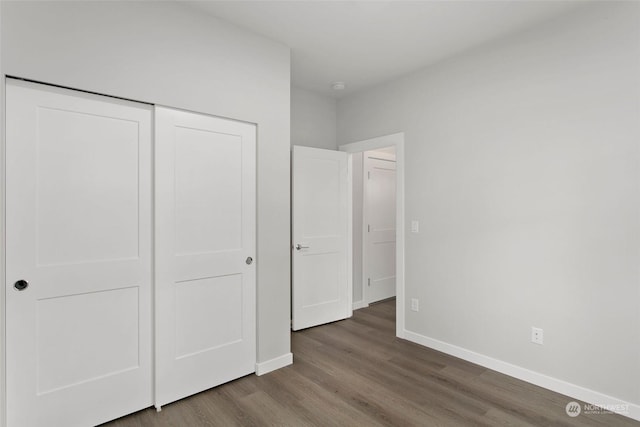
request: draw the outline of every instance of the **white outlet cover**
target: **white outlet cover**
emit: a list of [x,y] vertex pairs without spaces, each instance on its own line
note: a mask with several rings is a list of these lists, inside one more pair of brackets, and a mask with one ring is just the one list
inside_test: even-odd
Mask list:
[[418,233],[419,231],[419,221],[417,220],[412,220],[411,223],[411,232],[414,233]]
[[543,345],[544,338],[544,334],[543,329],[535,327],[531,327],[531,342],[535,343],[536,344]]

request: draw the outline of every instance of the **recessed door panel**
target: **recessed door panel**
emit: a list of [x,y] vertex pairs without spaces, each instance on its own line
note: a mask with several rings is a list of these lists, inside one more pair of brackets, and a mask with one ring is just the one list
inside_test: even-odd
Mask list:
[[[242,340],[243,313],[242,276],[237,274],[219,277],[198,279],[177,283],[175,288],[176,310],[176,359],[182,358],[208,351],[214,351],[220,347],[237,343]],[[201,327],[207,325],[206,329]]]
[[242,217],[238,215],[242,209],[242,169],[237,167],[242,162],[242,141],[240,136],[226,134],[205,129],[195,129],[176,126],[174,143],[175,165],[176,254],[190,254],[223,251],[233,248],[238,249],[242,247]]
[[341,170],[343,159],[326,159],[322,158],[306,162],[305,171],[297,177],[296,188],[299,193],[309,195],[306,201],[306,205],[301,218],[303,234],[300,238],[307,238],[340,236],[343,228],[342,207],[341,197],[343,192],[340,186],[342,182]]
[[138,258],[138,227],[139,123],[126,119],[39,106],[36,111],[38,126],[36,141],[36,184],[37,246],[38,265],[50,265]]
[[299,264],[301,271],[299,279],[309,284],[308,291],[303,294],[301,303],[303,309],[308,309],[316,306],[338,302],[340,298],[340,286],[339,273],[341,269],[341,265],[340,253],[322,253],[318,254],[305,254],[300,257]]
[[107,376],[138,368],[140,363],[138,319],[140,314],[139,309],[138,287],[132,287],[43,299],[37,302],[37,354],[38,394],[50,393],[60,389],[95,380]]

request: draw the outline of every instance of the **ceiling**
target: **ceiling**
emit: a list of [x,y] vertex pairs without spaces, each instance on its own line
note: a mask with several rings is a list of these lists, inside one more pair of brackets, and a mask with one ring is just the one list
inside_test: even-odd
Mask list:
[[[339,96],[391,80],[492,40],[522,31],[580,6],[581,1],[529,1],[525,0],[497,1],[474,0],[424,1],[239,1],[189,2],[193,7],[289,46],[292,52],[292,81],[295,86],[335,96]],[[331,83],[338,81],[346,82],[346,89],[339,92],[331,89]]]

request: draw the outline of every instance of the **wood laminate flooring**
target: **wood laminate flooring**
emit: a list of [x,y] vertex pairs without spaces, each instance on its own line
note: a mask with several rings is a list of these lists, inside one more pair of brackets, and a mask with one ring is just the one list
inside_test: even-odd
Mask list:
[[581,414],[573,419],[564,412],[568,402],[575,400],[499,373],[395,337],[395,300],[389,300],[354,312],[353,318],[297,332],[292,334],[293,365],[259,377],[251,375],[163,407],[160,413],[150,408],[108,423],[104,427],[131,427],[270,426],[548,426],[640,426],[640,422],[614,414]]

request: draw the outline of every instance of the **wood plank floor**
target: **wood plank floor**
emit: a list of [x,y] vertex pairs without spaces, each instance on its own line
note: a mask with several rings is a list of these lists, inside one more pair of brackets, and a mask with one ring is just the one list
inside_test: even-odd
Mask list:
[[572,419],[565,412],[565,405],[574,399],[555,393],[424,347],[395,338],[395,301],[391,300],[356,311],[351,319],[297,332],[292,334],[293,365],[260,377],[251,375],[163,407],[160,413],[151,408],[105,424],[110,427],[156,426],[162,427],[237,426],[481,426],[640,426],[639,422],[614,414],[582,414]]

